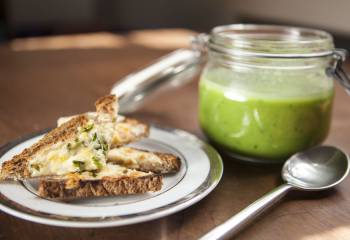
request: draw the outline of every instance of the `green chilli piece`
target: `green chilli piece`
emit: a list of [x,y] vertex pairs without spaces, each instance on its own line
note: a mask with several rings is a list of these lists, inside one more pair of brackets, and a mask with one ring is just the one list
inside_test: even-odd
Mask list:
[[95,156],[92,157],[93,162],[98,169],[101,169],[103,167],[101,163],[99,158]]
[[67,143],[66,148],[67,146],[67,150],[71,151],[70,150],[78,148],[82,143],[83,142],[79,141],[80,140],[76,138],[74,143]]
[[73,144],[69,143],[66,145],[67,149],[67,150],[71,150],[72,149],[72,145]]
[[97,134],[95,132],[92,139],[92,141],[96,141],[97,139]]
[[39,164],[33,164],[32,163],[31,168],[33,168],[37,171],[40,171],[40,167]]
[[85,162],[76,160],[73,160],[73,165],[79,169],[79,171],[83,171],[85,166]]
[[94,124],[91,124],[89,125],[88,125],[82,128],[82,132],[89,132],[92,128],[93,130]]
[[97,172],[95,171],[89,171],[92,177],[97,177]]

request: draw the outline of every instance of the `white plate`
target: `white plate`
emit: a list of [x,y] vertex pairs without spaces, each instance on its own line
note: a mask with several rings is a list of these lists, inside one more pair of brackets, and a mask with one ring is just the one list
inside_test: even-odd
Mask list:
[[[0,184],[0,209],[5,212],[14,216],[31,221],[51,225],[69,227],[105,227],[126,225],[156,219],[174,213],[192,205],[200,200],[212,191],[218,183],[223,173],[223,165],[220,156],[214,148],[196,138],[195,136],[181,130],[173,129],[166,129],[152,126],[149,138],[130,145],[143,149],[172,153],[181,158],[182,164],[180,171],[173,175],[169,175],[164,178],[162,190],[158,192],[137,195],[109,197],[63,202],[46,200],[36,195],[35,182],[5,182]],[[40,139],[43,135],[42,133],[3,146],[0,150],[0,163],[11,158]]]

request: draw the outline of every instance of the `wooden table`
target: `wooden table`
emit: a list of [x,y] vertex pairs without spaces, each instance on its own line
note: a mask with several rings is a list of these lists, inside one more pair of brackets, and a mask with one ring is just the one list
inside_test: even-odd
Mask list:
[[[67,46],[60,49],[41,48],[40,40],[37,49],[8,45],[0,47],[0,144],[53,125],[59,116],[93,110],[93,103],[98,97],[108,93],[114,82],[129,73],[170,51],[172,47],[166,45],[161,49],[146,43],[142,44],[129,38],[124,38],[122,43],[103,48],[93,47],[80,48],[76,46]],[[21,220],[0,212],[0,239],[73,239],[77,240],[94,239],[195,239],[222,222],[276,186],[281,182],[279,175],[280,167],[251,166],[228,159],[224,159],[225,171],[220,184],[209,196],[193,206],[176,214],[153,221],[129,226],[101,229],[73,229],[47,226]],[[350,177],[337,190],[315,194],[290,194],[288,198],[265,215],[235,238],[243,240],[270,240],[274,239],[293,240],[320,240],[326,239],[339,240],[350,239]],[[149,101],[136,115],[149,122],[183,129],[202,137],[197,118],[197,80],[177,90],[164,93]],[[350,98],[337,85],[331,132],[326,143],[338,146],[350,153]]]

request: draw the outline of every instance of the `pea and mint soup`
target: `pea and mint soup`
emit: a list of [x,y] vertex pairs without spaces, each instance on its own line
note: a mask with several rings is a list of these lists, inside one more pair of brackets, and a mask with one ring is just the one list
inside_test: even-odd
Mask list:
[[[244,156],[275,160],[287,158],[294,153],[318,144],[324,140],[327,135],[330,123],[333,94],[333,83],[327,78],[323,72],[312,70],[300,73],[281,71],[267,72],[263,70],[254,74],[241,72],[240,74],[220,70],[216,71],[204,71],[200,81],[199,92],[200,99],[199,114],[201,127],[207,136],[215,143],[234,153]],[[239,81],[234,80],[239,77]]]

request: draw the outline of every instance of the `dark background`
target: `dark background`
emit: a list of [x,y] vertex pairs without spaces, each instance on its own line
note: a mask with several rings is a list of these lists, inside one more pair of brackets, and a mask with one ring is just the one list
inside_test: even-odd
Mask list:
[[23,37],[93,32],[99,31],[122,32],[138,29],[173,28],[187,28],[199,31],[209,31],[213,26],[234,23],[266,23],[295,25],[320,28],[330,32],[335,36],[337,47],[350,47],[349,41],[350,37],[350,1],[344,0],[331,1],[327,0],[296,0],[292,1],[258,0],[151,0],[144,1],[134,0],[7,0],[1,0],[0,5],[0,42],[15,38]]

